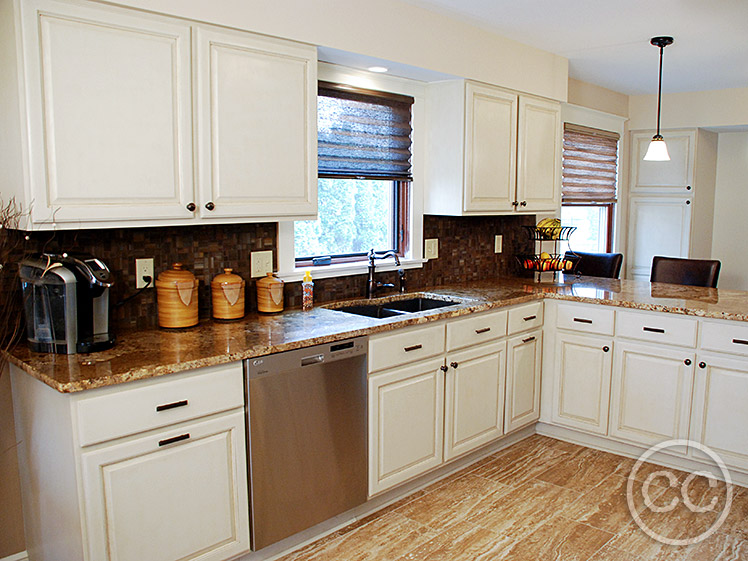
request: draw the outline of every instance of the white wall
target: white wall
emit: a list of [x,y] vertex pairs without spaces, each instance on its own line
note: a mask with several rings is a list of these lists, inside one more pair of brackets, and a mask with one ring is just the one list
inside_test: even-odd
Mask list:
[[[731,89],[684,93],[662,94],[661,128],[688,128],[723,127],[741,125],[748,125],[748,88],[735,88]],[[656,125],[657,95],[629,96],[629,109],[628,113],[630,130],[641,130],[654,129]]]
[[327,0],[323,2],[300,0],[114,0],[119,4],[257,32],[384,59],[453,75],[482,81],[562,101],[567,99],[568,59],[500,36],[460,20],[395,0]]
[[716,189],[712,249],[712,257],[723,262],[718,286],[723,289],[731,289],[748,290],[748,254],[746,250],[745,229],[748,218],[748,132],[719,133],[718,147]]

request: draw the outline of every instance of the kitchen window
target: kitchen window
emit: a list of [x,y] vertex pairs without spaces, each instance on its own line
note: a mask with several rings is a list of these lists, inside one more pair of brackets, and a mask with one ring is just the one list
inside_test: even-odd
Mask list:
[[572,250],[596,253],[612,251],[617,184],[618,145],[619,135],[614,132],[565,123],[564,128],[562,171],[562,196],[561,219],[564,226],[574,226],[578,229],[572,234],[568,247]]
[[382,251],[393,250],[403,257],[408,253],[410,238],[409,233],[411,169],[412,96],[358,88],[346,85],[320,81],[318,95],[318,219],[294,222],[294,254],[297,267],[312,265],[315,258],[331,257],[332,263],[364,260],[369,250]]

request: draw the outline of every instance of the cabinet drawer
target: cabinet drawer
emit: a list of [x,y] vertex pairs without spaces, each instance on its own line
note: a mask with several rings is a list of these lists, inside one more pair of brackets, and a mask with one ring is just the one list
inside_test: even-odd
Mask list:
[[84,397],[75,403],[80,446],[85,446],[174,424],[211,414],[243,406],[244,400],[243,373],[241,362],[201,368],[191,373],[168,377],[168,380],[154,379],[135,384],[139,387],[126,386],[106,389],[99,394],[91,391],[91,397]]
[[650,342],[673,344],[688,347],[696,347],[697,319],[681,317],[663,313],[639,313],[628,311],[618,311],[616,315],[615,328],[618,336]]
[[701,349],[739,354],[744,355],[748,355],[748,323],[736,322],[708,322],[706,321],[702,323],[701,334],[701,341],[700,345]]
[[372,372],[392,367],[411,363],[443,353],[445,346],[445,326],[443,322],[432,326],[418,327],[388,335],[369,338],[369,372]]
[[495,312],[484,313],[450,322],[446,327],[446,339],[447,351],[493,340],[506,335],[507,331],[507,311],[503,310]]
[[521,306],[508,310],[508,332],[510,335],[538,327],[542,326],[543,322],[543,301]]
[[557,323],[557,328],[578,331],[607,335],[613,335],[615,314],[614,310],[600,306],[592,307],[561,303],[558,304]]

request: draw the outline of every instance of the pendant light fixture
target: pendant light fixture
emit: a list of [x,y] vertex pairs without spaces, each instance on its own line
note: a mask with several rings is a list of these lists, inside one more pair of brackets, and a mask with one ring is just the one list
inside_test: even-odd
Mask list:
[[658,93],[657,118],[657,128],[656,133],[653,138],[644,157],[644,160],[651,161],[669,161],[670,159],[666,144],[663,138],[660,134],[661,93],[662,83],[662,69],[663,53],[664,47],[671,45],[674,41],[673,37],[665,36],[660,36],[651,38],[650,43],[659,48],[660,52]]

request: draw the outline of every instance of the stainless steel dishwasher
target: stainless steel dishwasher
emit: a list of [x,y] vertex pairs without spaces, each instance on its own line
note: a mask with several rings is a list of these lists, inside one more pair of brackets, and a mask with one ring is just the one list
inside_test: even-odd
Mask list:
[[365,502],[367,498],[367,463],[366,336],[245,360],[247,402],[251,531],[252,550],[258,550]]

